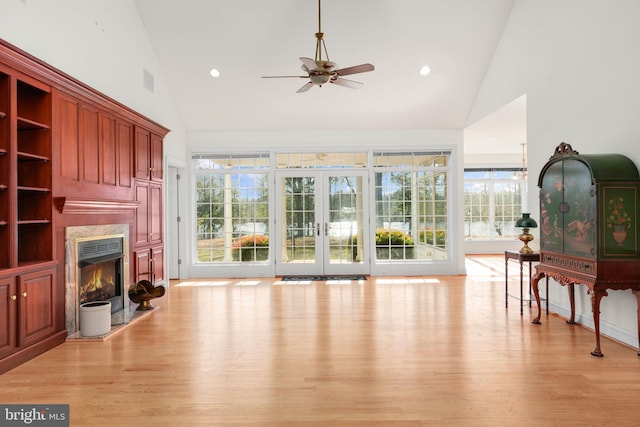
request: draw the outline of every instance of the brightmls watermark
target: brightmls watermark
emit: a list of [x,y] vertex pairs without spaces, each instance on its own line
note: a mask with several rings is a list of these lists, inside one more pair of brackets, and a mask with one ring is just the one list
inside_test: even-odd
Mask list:
[[0,404],[0,427],[11,426],[65,427],[69,427],[69,404],[52,404],[48,405],[28,404],[18,404],[4,405]]

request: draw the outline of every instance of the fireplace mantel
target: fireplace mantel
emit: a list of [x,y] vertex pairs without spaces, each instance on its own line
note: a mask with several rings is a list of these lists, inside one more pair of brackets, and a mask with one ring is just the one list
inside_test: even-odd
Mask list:
[[54,197],[54,206],[60,213],[71,214],[98,214],[121,213],[127,211],[134,211],[140,203],[136,201],[113,200],[95,199],[61,197]]

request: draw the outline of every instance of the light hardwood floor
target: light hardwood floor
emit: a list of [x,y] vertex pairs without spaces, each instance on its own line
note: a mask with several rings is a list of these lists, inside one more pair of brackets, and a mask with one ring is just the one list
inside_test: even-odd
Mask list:
[[520,315],[516,299],[504,308],[504,258],[480,257],[467,260],[468,276],[384,278],[341,284],[273,284],[271,279],[220,280],[172,282],[168,295],[154,302],[160,308],[104,342],[69,341],[0,377],[0,403],[69,403],[72,426],[303,425],[330,426],[364,425],[504,426],[640,425],[640,360],[634,349],[603,338],[604,359],[589,356],[594,344],[593,332],[552,315],[542,317],[543,325],[530,324],[535,307]]

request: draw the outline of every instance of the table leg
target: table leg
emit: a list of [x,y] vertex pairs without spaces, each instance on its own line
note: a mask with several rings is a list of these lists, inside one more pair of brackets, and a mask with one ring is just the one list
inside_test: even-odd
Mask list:
[[594,324],[596,339],[596,345],[595,349],[591,353],[591,355],[597,357],[603,357],[600,346],[600,318],[599,320],[600,312],[599,308],[600,302],[602,297],[607,295],[607,291],[592,291],[591,293],[592,307],[594,320]]
[[542,272],[539,272],[534,275],[531,285],[537,305],[538,309],[537,317],[532,320],[532,323],[537,324],[541,324],[540,320],[541,314],[541,305],[539,293],[538,284],[539,280],[546,274]]
[[574,283],[570,283],[569,285],[568,283],[568,290],[569,294],[570,304],[571,313],[570,318],[566,323],[571,324],[575,324],[575,285]]
[[550,277],[546,276],[546,313],[548,316],[549,312],[549,278]]
[[520,313],[522,316],[523,312],[523,261],[520,261]]
[[[636,296],[637,302],[637,315],[638,331],[639,345],[640,343],[640,291],[636,290],[632,290],[633,294]],[[637,355],[640,356],[640,352],[638,352]]]
[[509,260],[507,256],[505,254],[505,308],[508,308],[508,266]]
[[532,305],[531,299],[532,291],[531,286],[532,270],[531,272],[532,267],[532,263],[533,262],[529,261],[529,271],[528,269],[529,275],[529,282],[528,280],[529,286],[528,294],[529,306],[531,309],[531,303]]

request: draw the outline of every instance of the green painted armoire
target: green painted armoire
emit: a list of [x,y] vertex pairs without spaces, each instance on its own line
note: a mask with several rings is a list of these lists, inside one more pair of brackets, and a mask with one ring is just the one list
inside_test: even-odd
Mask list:
[[600,345],[599,307],[601,298],[607,295],[607,290],[632,290],[640,300],[640,254],[638,246],[640,234],[638,224],[640,177],[637,167],[628,157],[620,154],[597,154],[581,155],[568,144],[561,142],[540,172],[538,183],[540,191],[540,262],[536,267],[536,273],[532,281],[532,286],[538,305],[538,315],[532,322],[539,324],[541,315],[538,282],[543,277],[552,278],[562,285],[568,285],[571,308],[571,317],[567,323],[574,323],[575,315],[574,284],[585,284],[591,297],[596,335],[596,347],[591,354],[595,356],[602,356]]

